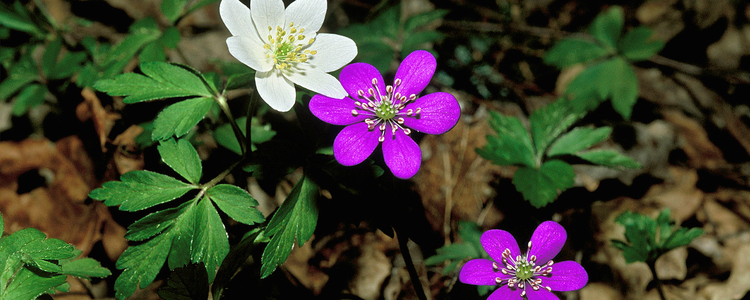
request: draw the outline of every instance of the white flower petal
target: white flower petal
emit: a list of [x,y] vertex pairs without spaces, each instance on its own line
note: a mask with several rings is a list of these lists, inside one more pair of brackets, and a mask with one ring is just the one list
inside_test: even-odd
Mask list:
[[356,44],[354,41],[347,37],[335,34],[322,33],[317,35],[315,42],[308,49],[317,51],[317,54],[310,56],[308,60],[309,63],[325,72],[331,72],[339,69],[353,60],[358,53]]
[[272,109],[283,112],[289,111],[293,106],[296,100],[296,93],[294,85],[291,81],[280,74],[281,73],[274,69],[267,72],[257,72],[255,78],[257,91],[261,97]]
[[298,28],[304,28],[305,30],[304,34],[307,36],[312,37],[314,33],[320,30],[324,20],[327,8],[327,0],[296,0],[289,5],[285,12],[287,27],[291,21],[294,23],[294,27]]
[[263,42],[255,35],[251,35],[249,36],[233,36],[228,38],[227,41],[228,49],[231,55],[244,64],[258,71],[262,72],[271,70],[273,67],[273,61],[265,56],[266,52],[263,46]]
[[282,0],[252,0],[250,4],[252,19],[256,26],[258,33],[263,41],[268,42],[267,37],[269,33],[267,28],[271,27],[274,33],[273,36],[275,36],[277,26],[284,27],[285,20],[284,11],[284,5]]
[[340,99],[345,97],[348,95],[339,81],[333,76],[324,72],[319,68],[317,68],[306,63],[299,63],[295,66],[294,71],[285,71],[283,75],[293,82],[311,91],[333,98]]
[[220,16],[227,28],[233,36],[246,36],[257,35],[257,31],[254,26],[249,8],[243,4],[238,0],[222,0],[220,4]]

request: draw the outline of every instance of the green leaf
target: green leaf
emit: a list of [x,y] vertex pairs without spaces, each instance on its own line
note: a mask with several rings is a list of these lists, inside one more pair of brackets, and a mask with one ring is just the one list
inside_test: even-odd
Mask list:
[[0,214],[0,238],[2,238],[2,234],[4,231],[4,220],[1,213]]
[[392,47],[385,43],[388,39],[378,34],[377,25],[363,24],[354,24],[343,28],[339,32],[340,34],[349,37],[357,43],[358,51],[355,61],[365,62],[373,65],[382,73],[387,73],[394,58],[395,51]]
[[640,26],[628,32],[618,43],[618,49],[623,56],[632,61],[637,61],[646,60],[660,52],[664,46],[664,42],[657,40],[651,40],[653,32],[651,29],[643,26]]
[[176,49],[181,38],[179,30],[173,26],[164,29],[161,36],[158,40],[159,44],[166,48],[172,49]]
[[[30,53],[25,53],[20,59],[9,71],[6,79],[0,83],[0,100],[8,99],[16,92],[29,83],[39,79],[39,74],[37,73],[36,66],[32,58]],[[32,52],[30,49],[28,52]]]
[[161,269],[170,253],[170,249],[173,237],[171,234],[161,234],[154,238],[143,244],[128,247],[120,257],[116,263],[116,267],[123,270],[122,274],[115,280],[116,299],[124,299],[132,295],[135,291],[137,287],[144,288],[152,282]]
[[609,137],[612,131],[612,127],[590,128],[578,127],[559,137],[550,147],[547,153],[548,156],[551,156],[567,154],[573,154],[579,151],[587,149]]
[[304,175],[294,187],[282,205],[276,212],[270,220],[266,229],[265,236],[273,236],[266,247],[261,258],[261,278],[266,278],[282,263],[287,259],[296,241],[297,245],[301,247],[312,235],[317,224],[318,212],[315,199],[318,192],[318,186]]
[[184,9],[188,1],[186,0],[162,0],[161,5],[161,9],[163,13],[172,24],[181,16]]
[[210,4],[211,4],[221,1],[219,0],[203,0],[198,2],[188,9],[185,15],[189,14],[194,11]]
[[202,175],[202,170],[201,161],[196,150],[187,140],[183,139],[176,141],[172,138],[167,140],[162,140],[157,148],[163,162],[164,162],[189,182],[194,184],[198,184]]
[[671,235],[669,239],[665,241],[662,247],[669,250],[688,245],[693,240],[699,236],[703,235],[704,231],[699,228],[693,228],[689,229],[683,228],[679,228]]
[[255,72],[254,71],[250,72],[243,73],[237,74],[230,75],[227,81],[225,89],[228,90],[239,89],[244,88],[248,88],[252,87],[255,79]]
[[634,169],[641,168],[640,164],[632,159],[616,151],[612,150],[591,150],[593,151],[581,152],[574,154],[581,158],[594,164],[612,168],[624,167]]
[[603,48],[598,44],[588,39],[576,38],[567,38],[557,42],[552,48],[548,50],[544,58],[545,63],[556,66],[561,69],[568,67],[572,65],[592,61],[610,54],[610,52]]
[[617,42],[620,38],[624,24],[624,16],[622,7],[618,6],[612,6],[612,7],[598,15],[590,26],[588,30],[594,37],[608,47],[612,49],[616,48]]
[[184,267],[176,268],[171,274],[165,285],[161,288],[157,292],[160,297],[166,300],[183,300],[208,299],[208,291],[209,283],[203,262],[198,264],[190,264]]
[[560,99],[531,113],[530,118],[530,125],[535,147],[536,154],[540,155],[546,151],[548,146],[574,123],[584,116],[584,113],[580,112],[571,102],[565,99]]
[[110,49],[101,65],[104,70],[103,78],[108,79],[123,71],[122,70],[130,61],[145,45],[154,41],[160,36],[158,30],[143,30],[137,33],[133,33],[127,36],[119,43],[114,47]]
[[386,9],[376,16],[372,21],[368,22],[368,24],[374,27],[376,35],[378,35],[396,40],[398,37],[400,21],[400,13],[401,9],[400,6],[393,6]]
[[551,160],[546,162],[538,169],[527,167],[522,167],[517,170],[512,181],[518,191],[521,192],[525,199],[531,203],[534,207],[539,208],[545,206],[554,201],[558,194],[558,190],[563,191],[573,186],[575,175],[573,168],[568,164],[559,160]]
[[213,282],[218,268],[229,251],[229,245],[227,233],[221,218],[209,199],[203,198],[195,207],[196,212],[195,217],[195,232],[193,235],[191,254],[191,259],[193,263],[204,262],[206,268],[209,282]]
[[94,86],[95,89],[106,93],[112,96],[128,96],[122,100],[125,103],[134,103],[152,100],[179,97],[212,97],[212,93],[208,89],[200,77],[197,76],[190,71],[176,65],[162,62],[145,62],[141,64],[141,70],[145,75],[129,73],[119,75],[113,79],[108,79],[97,82]]
[[102,187],[94,190],[89,195],[91,198],[102,201],[108,206],[115,206],[120,205],[120,210],[127,211],[135,211],[145,209],[163,203],[170,201],[182,196],[189,191],[198,187],[185,183],[168,176],[149,171],[132,171],[122,175],[121,181],[111,181],[104,183]]
[[21,268],[10,283],[0,297],[2,299],[27,300],[32,300],[43,294],[47,293],[52,289],[66,283],[67,276],[63,275],[55,275],[47,277],[43,277],[32,271],[26,268]]
[[407,19],[404,25],[404,32],[412,32],[420,27],[424,26],[432,22],[443,18],[449,11],[445,9],[438,9],[418,14]]
[[221,265],[211,288],[214,299],[221,299],[221,294],[225,286],[229,284],[231,280],[240,268],[248,262],[248,258],[251,256],[256,244],[260,242],[256,241],[262,234],[262,229],[257,227],[256,227],[244,235],[240,242],[238,244],[231,247],[230,251],[225,258]]
[[[218,144],[238,154],[241,154],[241,148],[233,131],[230,124],[223,124],[214,131],[213,135]],[[271,129],[270,124],[261,125],[257,118],[253,118],[251,126],[251,138],[253,144],[258,144],[266,142],[272,139],[276,135],[275,131]],[[245,137],[246,135],[246,125],[247,117],[241,117],[236,120],[237,124]],[[255,150],[254,145],[252,150]]]
[[48,74],[48,79],[53,80],[62,79],[70,77],[75,73],[82,69],[82,65],[88,58],[87,54],[83,52],[68,52],[51,70],[49,76]]
[[169,229],[172,227],[176,219],[182,215],[191,202],[186,202],[177,207],[167,209],[151,213],[128,226],[128,231],[125,238],[131,241],[140,241],[145,240]]
[[25,7],[18,1],[14,1],[12,8],[0,3],[0,24],[16,30],[26,32],[38,36],[44,33],[43,29],[40,29],[34,22],[29,15]]
[[490,112],[490,125],[497,134],[494,136],[487,136],[487,145],[483,148],[476,150],[478,154],[498,165],[514,165],[518,164],[528,166],[535,166],[534,156],[534,152],[529,135],[526,129],[517,118],[511,116],[507,116],[494,112]]
[[166,62],[166,54],[162,46],[155,42],[153,42],[146,45],[142,50],[139,56],[139,61],[143,63],[144,62]]
[[99,262],[91,258],[84,258],[80,259],[74,260],[62,264],[62,274],[70,275],[90,280],[91,277],[106,277],[111,275],[111,271],[108,269],[101,266]]
[[178,102],[169,106],[159,113],[154,122],[154,129],[151,138],[154,140],[162,140],[171,138],[172,136],[181,137],[186,134],[202,120],[213,104],[213,98],[202,97],[200,98],[194,98]]
[[57,59],[60,53],[62,46],[62,38],[58,36],[58,38],[49,43],[43,54],[42,59],[42,66],[43,74],[47,77],[49,77],[53,68],[54,68],[57,63]]
[[619,58],[614,59],[614,69],[612,71],[613,76],[609,77],[614,80],[607,81],[613,86],[610,88],[612,96],[612,106],[624,119],[629,120],[634,106],[638,98],[639,87],[636,75],[632,67],[623,59]]
[[13,103],[12,112],[14,116],[19,116],[23,115],[30,109],[39,105],[43,103],[46,95],[48,91],[46,85],[38,84],[31,84],[22,89],[18,95]]
[[254,208],[258,203],[248,192],[234,185],[223,184],[219,184],[207,190],[206,195],[225,213],[230,217],[239,222],[250,225],[264,222],[265,218],[261,212]]

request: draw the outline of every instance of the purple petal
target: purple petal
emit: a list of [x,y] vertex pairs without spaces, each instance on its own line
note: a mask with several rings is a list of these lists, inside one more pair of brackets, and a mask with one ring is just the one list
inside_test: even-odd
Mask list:
[[346,127],[336,137],[333,144],[334,156],[342,165],[350,166],[358,164],[365,160],[374,150],[377,147],[380,134],[379,130],[368,130],[368,125],[365,123],[357,123]]
[[563,261],[552,265],[553,270],[550,277],[537,277],[542,279],[542,286],[549,286],[552,290],[559,291],[569,291],[581,289],[587,284],[588,278],[587,272],[585,270],[580,264],[574,261]]
[[494,263],[490,260],[484,259],[472,259],[464,264],[459,274],[459,279],[462,283],[476,285],[496,285],[495,279],[499,277],[504,280],[511,278],[513,275],[506,275],[499,272],[494,272],[492,264]]
[[402,62],[399,67],[395,76],[394,81],[399,78],[401,81],[401,85],[395,88],[394,93],[399,93],[403,96],[409,97],[412,94],[419,94],[429,83],[436,69],[436,59],[432,54],[427,51],[421,50],[417,50],[408,55]]
[[522,300],[521,293],[521,289],[510,289],[506,283],[493,292],[486,300],[514,300],[519,299],[517,300]]
[[565,229],[560,225],[553,221],[545,221],[537,227],[532,236],[531,240],[532,246],[528,254],[537,256],[537,265],[541,265],[544,264],[556,256],[562,248],[566,240],[567,236]]
[[414,176],[418,171],[421,164],[421,149],[412,138],[408,136],[401,130],[397,130],[393,136],[390,126],[386,126],[385,137],[383,144],[383,151],[385,163],[396,177],[403,179],[408,179]]
[[347,97],[342,99],[337,99],[318,94],[318,95],[313,96],[309,103],[309,108],[313,115],[325,122],[336,125],[348,125],[363,121],[372,114],[365,114],[366,112],[362,111],[356,116],[352,115],[352,110],[357,110],[353,100]]
[[559,300],[559,298],[548,290],[541,288],[540,289],[535,291],[531,288],[527,286],[525,290],[526,290],[526,299],[531,300]]
[[481,244],[490,257],[501,265],[502,265],[502,252],[506,249],[510,249],[512,259],[521,254],[519,247],[514,237],[508,232],[503,230],[493,229],[483,233],[481,237]]
[[[345,89],[353,99],[360,99],[357,91],[362,90],[367,98],[372,95],[367,90],[373,87],[372,80],[377,79],[377,87],[383,96],[386,92],[383,77],[375,67],[369,64],[363,63],[355,63],[345,66],[341,71],[339,76],[341,83]],[[378,94],[378,91],[374,91],[374,94]]]
[[460,116],[460,107],[455,97],[448,93],[439,92],[428,94],[405,106],[405,110],[411,109],[415,110],[420,107],[421,113],[416,117],[404,117],[404,125],[412,129],[429,134],[441,134],[448,131],[455,126]]

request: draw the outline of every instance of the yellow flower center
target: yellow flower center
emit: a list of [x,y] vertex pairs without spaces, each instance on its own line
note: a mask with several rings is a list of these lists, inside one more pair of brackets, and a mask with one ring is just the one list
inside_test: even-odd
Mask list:
[[271,26],[268,27],[268,41],[264,46],[267,58],[273,59],[275,67],[280,70],[289,69],[297,63],[304,63],[318,52],[315,50],[305,49],[314,43],[315,38],[310,38],[305,42],[304,28],[295,28],[293,21],[289,25],[288,32],[277,25],[275,35]]

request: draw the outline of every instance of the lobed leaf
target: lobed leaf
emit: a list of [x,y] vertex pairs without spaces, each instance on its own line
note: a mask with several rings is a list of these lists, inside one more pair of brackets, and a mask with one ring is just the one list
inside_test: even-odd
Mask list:
[[612,150],[591,150],[593,151],[582,152],[575,154],[577,156],[581,158],[594,164],[612,168],[624,167],[634,169],[641,168],[640,164],[632,159],[616,151]]
[[211,91],[207,88],[202,79],[191,72],[179,66],[162,62],[151,61],[142,63],[140,67],[144,75],[133,73],[120,74],[113,79],[107,79],[97,82],[94,86],[95,89],[106,93],[111,96],[126,96],[123,100],[124,103],[134,103],[152,100],[179,97],[212,97]]
[[176,219],[182,215],[190,204],[190,202],[186,202],[177,207],[167,209],[151,213],[128,226],[128,231],[125,238],[131,241],[140,241],[145,240],[169,229],[172,227]]
[[138,286],[142,289],[149,285],[154,280],[170,253],[170,248],[172,244],[173,235],[169,234],[161,234],[143,244],[128,247],[116,262],[116,267],[123,270],[122,274],[115,280],[116,299],[124,299],[132,295]]
[[430,11],[424,12],[411,17],[405,21],[404,26],[404,32],[412,32],[421,27],[427,25],[432,22],[441,19],[451,11],[444,9],[437,9]]
[[175,141],[175,139],[162,140],[157,148],[157,149],[164,163],[165,163],[189,182],[194,184],[198,184],[202,175],[202,170],[201,161],[196,150],[187,140],[183,139]]
[[16,99],[13,103],[12,110],[13,116],[19,116],[24,115],[30,109],[39,105],[43,103],[48,91],[46,85],[34,83],[23,88],[16,98]]
[[548,156],[562,155],[565,154],[573,154],[582,150],[587,149],[609,137],[612,131],[612,127],[590,128],[577,127],[569,132],[562,135],[551,145],[547,153]]
[[154,121],[154,129],[151,138],[154,140],[162,140],[171,138],[173,136],[180,137],[185,135],[203,119],[212,106],[213,102],[212,98],[204,97],[199,98],[193,98],[175,103],[162,110]]
[[560,99],[531,113],[529,118],[532,136],[533,136],[534,148],[537,154],[541,156],[547,149],[547,147],[574,123],[585,115],[569,101],[565,99]]
[[318,192],[318,186],[304,175],[294,187],[280,208],[278,209],[269,222],[265,234],[267,236],[273,236],[265,249],[261,258],[261,278],[267,277],[282,263],[287,259],[296,241],[298,246],[303,246],[306,241],[311,238],[317,222],[318,212],[315,199]]
[[185,183],[165,175],[149,171],[131,171],[121,176],[121,181],[112,181],[104,183],[102,187],[94,190],[89,195],[91,198],[102,201],[108,206],[115,206],[120,205],[120,210],[127,211],[135,211],[145,209],[163,203],[170,201],[182,196],[189,191],[198,187]]
[[62,264],[62,274],[70,275],[90,280],[91,277],[106,277],[111,275],[111,271],[108,269],[101,266],[99,262],[91,258],[84,258],[80,259],[74,260]]
[[637,61],[646,60],[660,52],[664,46],[664,42],[652,39],[653,31],[649,28],[643,26],[639,26],[628,32],[618,43],[618,50],[623,56],[632,61]]
[[205,271],[205,267],[203,263],[197,264],[190,264],[184,267],[176,268],[171,274],[165,285],[160,288],[157,293],[162,298],[166,300],[181,300],[208,299],[209,285],[208,278]]
[[[241,154],[241,149],[236,137],[230,125],[231,124],[223,124],[214,131],[213,135],[218,144],[238,154]],[[251,139],[253,144],[260,144],[269,141],[276,135],[275,131],[271,129],[270,124],[261,125],[257,119],[253,117],[251,125]],[[241,117],[236,120],[237,124],[245,137],[246,135],[246,127],[247,117]],[[254,145],[252,151],[256,150]]]
[[206,191],[206,196],[210,198],[220,209],[230,217],[239,222],[250,225],[266,221],[263,215],[259,210],[253,208],[259,204],[248,192],[234,185],[220,184],[211,188]]
[[594,19],[588,30],[594,37],[609,48],[612,49],[616,48],[619,39],[623,29],[624,23],[624,16],[622,7],[618,6],[612,6],[612,7],[601,13]]
[[588,39],[578,38],[567,38],[559,41],[550,49],[545,53],[544,62],[548,64],[553,65],[561,69],[580,63],[590,62],[611,54],[612,53],[595,42]]
[[545,206],[554,201],[558,194],[558,190],[563,191],[573,186],[575,175],[573,168],[568,164],[559,160],[551,160],[546,162],[538,169],[527,167],[522,167],[517,170],[512,181],[518,191],[521,192],[525,199],[531,203],[534,207],[539,208]]
[[476,150],[478,154],[498,165],[514,165],[518,164],[532,167],[536,165],[534,157],[534,152],[531,140],[527,131],[521,122],[516,118],[511,116],[507,116],[494,112],[490,112],[490,125],[497,134],[494,136],[487,136],[487,145],[483,148]]

